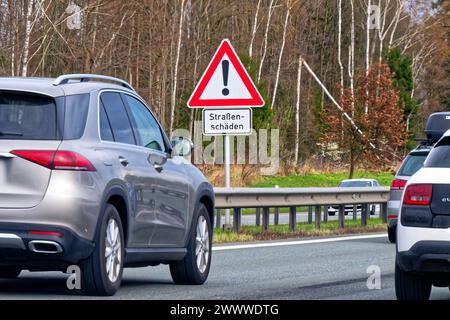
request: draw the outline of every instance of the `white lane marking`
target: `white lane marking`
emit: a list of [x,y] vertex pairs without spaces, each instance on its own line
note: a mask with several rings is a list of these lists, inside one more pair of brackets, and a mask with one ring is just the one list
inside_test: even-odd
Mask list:
[[237,250],[238,249],[260,248],[269,247],[287,246],[298,245],[313,244],[343,241],[356,240],[366,239],[381,238],[387,237],[387,234],[376,234],[372,235],[350,236],[343,237],[339,237],[318,239],[307,240],[291,241],[277,242],[261,243],[257,243],[237,245],[229,245],[217,246],[213,247],[213,251]]

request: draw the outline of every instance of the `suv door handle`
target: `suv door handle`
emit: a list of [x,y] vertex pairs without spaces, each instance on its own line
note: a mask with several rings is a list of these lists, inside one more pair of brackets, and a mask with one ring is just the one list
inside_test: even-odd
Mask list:
[[129,163],[127,159],[121,156],[119,156],[119,161],[121,164],[121,165],[125,167],[128,166]]

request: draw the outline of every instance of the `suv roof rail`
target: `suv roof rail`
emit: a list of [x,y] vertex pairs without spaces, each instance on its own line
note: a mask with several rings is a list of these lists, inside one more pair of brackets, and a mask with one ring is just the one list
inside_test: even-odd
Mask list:
[[123,80],[113,77],[101,75],[91,74],[66,74],[68,75],[64,75],[57,77],[53,83],[54,86],[56,86],[69,83],[70,80],[78,80],[81,82],[86,82],[94,80],[102,80],[107,81],[114,82],[124,87],[133,91],[135,91],[133,87],[127,82]]

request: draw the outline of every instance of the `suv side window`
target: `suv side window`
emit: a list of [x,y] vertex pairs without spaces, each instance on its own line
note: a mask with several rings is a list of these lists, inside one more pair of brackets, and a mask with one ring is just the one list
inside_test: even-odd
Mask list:
[[420,153],[421,154],[412,154],[408,155],[406,159],[404,161],[397,174],[399,176],[411,176],[415,173],[422,167],[427,156],[428,155],[424,154]]
[[131,96],[127,95],[123,95],[125,100],[128,105],[134,120],[134,127],[137,138],[138,136],[139,144],[148,148],[159,151],[166,152],[165,142],[159,125],[151,113],[146,106],[137,99]]
[[115,141],[128,144],[136,144],[132,129],[129,118],[122,100],[120,94],[115,92],[107,92],[101,94],[101,100],[104,106],[106,113],[108,119],[111,127],[113,136]]
[[424,167],[431,168],[450,168],[450,138],[446,137],[440,143],[435,146],[429,154],[424,163]]
[[105,141],[115,141],[107,114],[106,113],[105,108],[102,102],[100,101],[99,109],[100,115],[100,131],[101,139]]
[[86,123],[89,107],[90,94],[80,94],[78,95],[69,95],[65,97],[65,110],[64,133],[64,140],[80,139],[83,134],[85,130]]

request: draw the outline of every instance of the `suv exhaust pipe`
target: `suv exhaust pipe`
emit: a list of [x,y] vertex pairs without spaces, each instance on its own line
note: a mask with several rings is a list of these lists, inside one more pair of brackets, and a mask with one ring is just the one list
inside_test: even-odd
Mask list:
[[33,240],[28,243],[29,250],[35,253],[58,254],[63,252],[63,250],[60,244],[56,242],[52,241],[37,240]]

